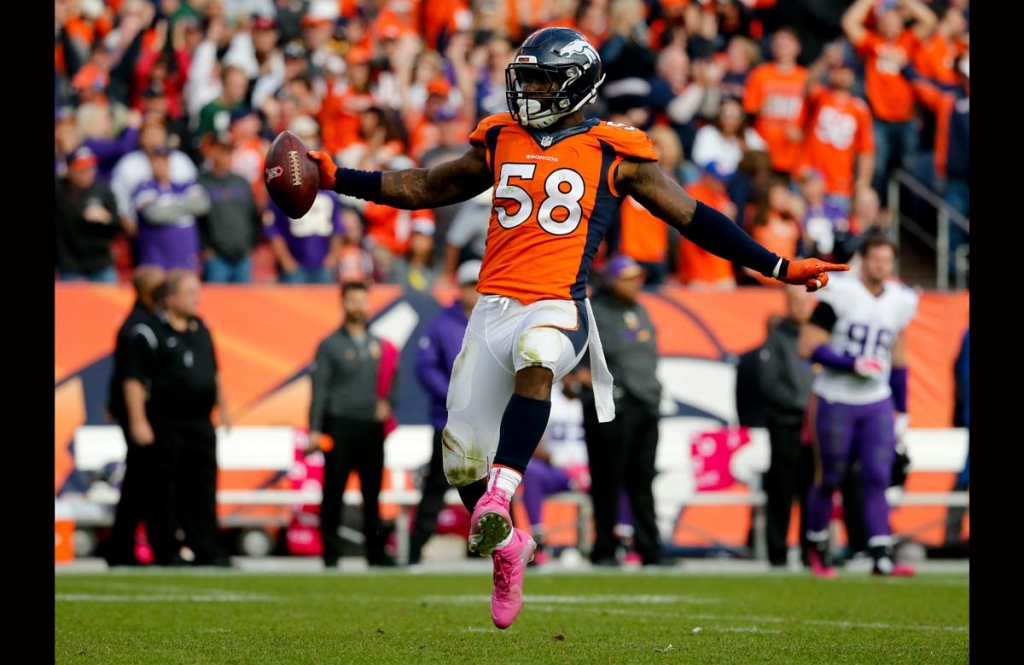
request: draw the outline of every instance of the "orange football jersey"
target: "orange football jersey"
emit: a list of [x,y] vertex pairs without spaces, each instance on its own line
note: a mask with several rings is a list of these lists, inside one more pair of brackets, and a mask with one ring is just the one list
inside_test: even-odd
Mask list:
[[890,122],[903,122],[913,119],[915,110],[913,91],[910,83],[903,75],[902,68],[915,51],[920,42],[909,28],[893,43],[886,42],[878,33],[868,32],[859,44],[854,45],[865,62],[865,94],[875,118]]
[[621,194],[614,189],[614,171],[623,160],[656,162],[658,158],[649,136],[643,131],[622,124],[591,120],[572,128],[550,133],[521,127],[509,114],[501,113],[483,119],[472,133],[469,141],[485,148],[494,179],[492,210],[478,287],[480,293],[510,296],[526,304],[545,299],[580,300],[587,297],[588,274],[596,252],[621,203]]
[[783,71],[773,62],[767,62],[753,68],[748,76],[745,95],[742,104],[747,114],[754,116],[754,127],[768,145],[773,169],[788,173],[792,171],[799,155],[800,143],[790,140],[787,134],[790,129],[803,127],[806,117],[806,88],[808,73],[806,68],[798,65],[789,71]]
[[824,174],[826,192],[831,195],[852,196],[857,158],[861,153],[875,153],[875,147],[871,112],[866,102],[860,98],[849,93],[839,93],[817,85],[811,97],[811,118],[805,140],[798,170],[810,167]]

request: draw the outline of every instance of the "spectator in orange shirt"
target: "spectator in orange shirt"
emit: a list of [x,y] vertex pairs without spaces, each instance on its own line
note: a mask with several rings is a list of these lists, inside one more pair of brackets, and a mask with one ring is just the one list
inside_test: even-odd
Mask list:
[[324,145],[334,156],[360,141],[361,114],[369,108],[378,104],[376,92],[372,76],[372,53],[368,50],[358,46],[350,49],[346,55],[346,75],[348,79],[348,86],[333,85],[322,102],[319,118],[320,122],[325,131]]
[[[932,7],[937,12],[938,18],[933,34],[914,53],[911,63],[917,74],[943,87],[955,87],[959,85],[960,74],[955,67],[955,60],[968,50],[968,25],[963,9],[950,2],[944,10],[933,3]],[[920,116],[919,142],[917,151],[915,176],[930,188],[936,189],[935,171],[936,151],[942,148],[936,145],[938,131],[936,114],[927,105],[918,105],[917,110]]]
[[959,74],[955,67],[955,60],[968,49],[968,24],[963,10],[952,4],[950,4],[938,12],[936,25],[930,37],[924,41],[912,56],[911,61],[915,69],[920,75],[932,80],[941,85],[957,85],[959,81]]
[[[368,249],[381,273],[391,278],[395,263],[408,253],[412,229],[423,221],[436,226],[436,218],[432,209],[414,210],[399,209],[379,203],[367,202],[362,210]],[[394,158],[384,165],[384,171],[412,168],[414,164],[409,157],[401,155]]]
[[[695,290],[708,291],[724,291],[734,289],[737,285],[733,263],[707,251],[681,236],[679,242],[679,256],[677,273],[682,284]],[[726,188],[727,175],[714,161],[703,166],[701,178],[683,188],[693,197],[735,220],[737,212],[736,206],[729,197]]]
[[[74,74],[81,65],[80,58],[91,45],[102,41],[112,28],[110,17],[104,14],[98,16],[81,2],[69,2],[65,0],[55,2],[55,23],[56,27],[55,52],[55,73],[65,80]],[[58,103],[72,103],[73,99],[64,98],[58,99]],[[63,88],[58,82],[58,88]]]
[[108,103],[107,89],[111,79],[110,72],[115,62],[116,52],[102,40],[92,45],[88,60],[75,72],[70,82],[75,92],[77,105],[91,102]]
[[462,114],[449,106],[449,95],[452,89],[451,84],[444,77],[437,77],[427,85],[427,98],[422,113],[414,113],[410,116],[409,131],[409,154],[419,164],[427,152],[443,144],[463,143],[468,145],[469,135],[465,129]]
[[[857,78],[852,62],[844,58],[842,45],[832,44],[825,48],[821,57],[811,68],[812,76],[809,83],[809,114],[808,130],[799,164],[799,170],[810,169],[823,173],[826,201],[848,213],[856,183],[871,183],[874,169],[875,148],[871,113],[866,103],[851,92]],[[821,75],[826,78],[825,86],[816,78]]]
[[454,34],[472,27],[474,20],[474,14],[470,7],[469,0],[420,0],[418,10],[419,15],[422,21],[422,31],[425,41],[425,48],[442,52],[447,44],[448,39]]
[[[669,228],[632,197],[627,196],[620,209],[620,231],[618,252],[634,259],[645,270],[645,286],[656,286],[662,284],[668,271]],[[649,132],[659,158],[659,165],[668,177],[679,183],[679,167],[682,161],[682,147],[676,132],[667,126],[656,126]]]
[[399,120],[396,112],[386,110],[375,104],[359,112],[359,127],[358,136],[336,155],[336,163],[343,167],[365,170],[378,170],[391,159],[403,153],[405,148],[398,126]]
[[[876,155],[873,185],[884,204],[888,205],[886,184],[894,169],[902,166],[913,173],[918,140],[915,122],[915,103],[910,83],[901,71],[924,40],[931,34],[936,22],[936,15],[920,0],[899,0],[875,12],[875,29],[868,29],[865,24],[872,9],[876,7],[875,0],[855,0],[842,17],[842,28],[865,65],[865,94],[873,115]],[[904,12],[913,18],[913,26],[908,28]]]
[[744,110],[753,118],[753,126],[768,144],[772,167],[775,173],[790,179],[794,170],[804,138],[803,128],[806,114],[806,88],[808,77],[807,69],[796,62],[802,48],[794,28],[781,25],[772,36],[772,60],[754,68],[747,79],[746,90],[743,101]]
[[[774,252],[786,251],[785,256],[804,257],[801,221],[804,215],[805,207],[802,198],[791,191],[789,181],[782,177],[775,177],[764,192],[749,230],[750,236]],[[746,275],[753,278],[761,285],[775,287],[776,280],[768,279],[757,273],[744,269]]]

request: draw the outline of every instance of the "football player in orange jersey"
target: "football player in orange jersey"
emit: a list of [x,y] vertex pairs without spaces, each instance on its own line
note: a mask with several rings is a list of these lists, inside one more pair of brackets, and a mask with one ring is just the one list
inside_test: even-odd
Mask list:
[[493,190],[493,206],[478,288],[481,297],[472,314],[449,387],[447,424],[443,432],[445,474],[472,513],[469,549],[493,557],[494,581],[491,608],[493,622],[501,630],[511,625],[521,610],[523,576],[536,547],[529,534],[513,527],[508,505],[548,423],[552,384],[574,368],[590,344],[598,417],[604,423],[614,418],[611,381],[587,296],[588,275],[594,255],[624,196],[629,195],[692,241],[722,257],[783,281],[816,290],[828,282],[828,272],[849,268],[815,259],[790,262],[759,245],[729,218],[691,198],[660,169],[650,137],[633,127],[585,118],[584,107],[595,99],[604,74],[596,48],[577,30],[547,26],[527,36],[505,71],[508,112],[484,118],[470,136],[470,149],[462,157],[425,169],[367,172],[335,167],[328,154],[314,150],[308,155],[320,164],[320,188],[405,209],[435,208],[467,200],[489,188]]

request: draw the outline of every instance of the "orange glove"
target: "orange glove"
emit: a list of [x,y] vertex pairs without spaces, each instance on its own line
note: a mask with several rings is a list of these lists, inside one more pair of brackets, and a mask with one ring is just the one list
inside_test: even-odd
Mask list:
[[827,272],[832,271],[846,271],[850,269],[849,265],[824,262],[819,259],[812,258],[790,262],[785,276],[780,276],[776,279],[787,284],[798,285],[805,285],[808,292],[814,292],[827,285],[829,278]]
[[329,153],[321,151],[310,151],[306,155],[318,164],[319,170],[319,189],[324,190],[333,190],[336,182],[335,176],[337,171],[337,167],[334,163]]

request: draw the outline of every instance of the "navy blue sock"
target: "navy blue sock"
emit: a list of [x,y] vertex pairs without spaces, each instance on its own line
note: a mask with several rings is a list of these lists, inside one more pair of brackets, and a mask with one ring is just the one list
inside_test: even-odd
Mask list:
[[522,475],[539,444],[547,426],[551,407],[550,401],[533,399],[516,394],[513,394],[504,412],[500,427],[500,434],[494,464],[509,467]]
[[464,505],[471,514],[474,510],[476,505],[482,496],[486,493],[488,478],[484,477],[467,485],[457,488],[457,490]]

